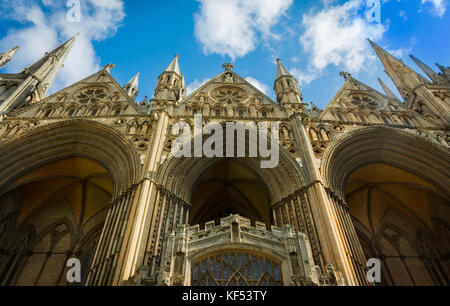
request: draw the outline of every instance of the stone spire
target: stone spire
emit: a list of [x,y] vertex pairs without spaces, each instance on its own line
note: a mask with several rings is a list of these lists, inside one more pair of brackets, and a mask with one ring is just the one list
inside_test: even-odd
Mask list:
[[179,75],[181,75],[180,71],[179,62],[179,58],[178,54],[174,56],[174,58],[170,64],[166,69],[165,72],[174,72],[178,74]]
[[410,57],[420,68],[433,82],[437,82],[439,81],[439,77],[435,71],[434,71],[428,66],[414,56],[412,55],[410,55]]
[[276,94],[277,98],[277,102],[283,107],[289,104],[302,103],[302,97],[297,80],[293,77],[283,65],[281,59],[277,59],[277,63],[278,63],[275,83],[274,86],[274,90]]
[[47,53],[40,59],[26,68],[21,73],[13,75],[9,81],[10,82],[16,84],[16,89],[7,96],[0,105],[0,113],[6,113],[27,105],[37,102],[45,98],[48,90],[55,78],[57,74],[64,65],[64,62],[77,38],[79,34],[78,34],[49,53]]
[[385,68],[386,72],[392,80],[403,98],[406,107],[423,115],[434,120],[434,124],[447,126],[450,122],[450,118],[446,117],[441,114],[448,114],[450,110],[448,103],[443,102],[434,95],[432,89],[429,87],[432,83],[406,65],[400,60],[391,55],[373,42],[369,40],[369,41]]
[[399,100],[397,97],[383,81],[379,78],[378,79],[378,80],[386,95],[388,97],[392,99]]
[[2,68],[6,66],[11,60],[15,53],[19,50],[19,46],[14,47],[14,48],[3,53],[0,53],[0,68]]
[[138,72],[123,88],[124,90],[127,94],[134,102],[136,98],[137,98],[139,90],[139,79],[140,73]]
[[276,79],[277,79],[283,76],[291,76],[291,75],[288,70],[284,67],[280,58],[278,58],[277,61],[277,68]]
[[410,97],[411,93],[410,92],[419,86],[425,84],[430,83],[426,79],[417,73],[407,66],[401,61],[393,56],[373,42],[369,40],[370,43],[385,68],[385,71],[389,76],[405,100],[406,102]]
[[50,86],[53,82],[57,74],[64,65],[64,62],[76,40],[79,35],[79,33],[51,52],[45,54],[45,56],[28,67],[22,72],[33,76],[38,82],[36,86],[37,92],[36,91],[38,101],[45,98],[47,92]]

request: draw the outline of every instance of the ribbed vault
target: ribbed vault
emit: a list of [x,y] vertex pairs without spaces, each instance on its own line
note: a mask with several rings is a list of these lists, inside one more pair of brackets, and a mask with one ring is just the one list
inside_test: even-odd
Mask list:
[[351,214],[369,230],[374,234],[377,233],[383,220],[388,214],[390,210],[397,210],[410,218],[415,222],[426,230],[432,230],[432,205],[446,202],[445,195],[431,184],[419,177],[404,170],[382,164],[371,164],[363,167],[354,172],[347,181],[345,197],[348,205],[351,207]]
[[101,166],[89,160],[78,158],[71,158],[50,164],[35,170],[27,174],[12,184],[9,189],[19,197],[22,204],[20,214],[17,221],[19,225],[33,219],[33,217],[44,213],[54,205],[60,204],[64,202],[68,203],[71,208],[72,214],[69,219],[74,221],[76,225],[80,227],[98,212],[107,206],[111,200],[112,196],[112,181],[107,171]]
[[192,208],[190,212],[190,224],[202,224],[211,220],[219,222],[220,218],[228,216],[231,214],[237,214],[255,221],[262,221],[271,224],[271,214],[269,206],[269,198],[267,190],[263,183],[254,172],[237,162],[232,160],[226,160],[219,163],[201,176],[192,194]]

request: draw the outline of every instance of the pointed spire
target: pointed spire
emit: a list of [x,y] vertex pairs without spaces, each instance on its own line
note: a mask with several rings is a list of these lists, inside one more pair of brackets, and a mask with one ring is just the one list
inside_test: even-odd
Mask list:
[[278,58],[277,61],[278,64],[277,69],[276,79],[277,79],[282,76],[291,76],[291,75],[288,70],[284,67],[280,58]]
[[37,86],[39,96],[40,99],[44,98],[50,86],[51,85],[60,69],[64,66],[64,62],[67,57],[79,34],[77,34],[66,42],[61,45],[51,52],[45,54],[45,56],[28,67],[23,72],[34,76],[39,82]]
[[407,66],[400,60],[396,58],[369,39],[368,40],[374,50],[385,68],[385,71],[393,81],[396,86],[400,92],[407,90],[411,90],[422,84],[430,83],[425,78]]
[[386,84],[379,78],[378,79],[378,80],[385,93],[387,97],[397,100],[399,100]]
[[19,49],[20,47],[18,46],[14,47],[14,48],[3,53],[0,53],[0,68],[2,68],[6,66],[11,60],[14,55]]
[[436,72],[434,71],[428,66],[414,56],[412,55],[410,55],[410,57],[420,68],[432,81],[437,82],[438,80],[438,76]]
[[181,75],[180,70],[178,58],[179,60],[179,57],[177,53],[174,57],[174,58],[170,64],[166,69],[165,72],[174,72],[178,74],[179,75]]
[[138,72],[124,87],[124,89],[127,94],[133,101],[137,98],[139,90],[139,79],[140,73]]

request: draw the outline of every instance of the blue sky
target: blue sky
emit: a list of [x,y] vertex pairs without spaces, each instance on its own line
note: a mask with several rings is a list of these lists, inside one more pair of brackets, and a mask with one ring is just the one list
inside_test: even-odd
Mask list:
[[[78,32],[82,33],[64,67],[51,89],[53,93],[97,71],[106,63],[114,63],[117,67],[110,72],[123,85],[137,72],[141,72],[139,101],[146,96],[152,97],[157,77],[170,62],[175,54],[179,54],[181,69],[191,90],[220,73],[224,62],[233,61],[235,71],[274,98],[273,85],[276,69],[275,61],[279,56],[287,68],[298,78],[305,102],[313,101],[320,107],[325,107],[343,84],[339,71],[348,71],[356,78],[381,91],[376,78],[380,77],[394,89],[366,39],[370,38],[397,56],[414,69],[419,70],[407,55],[413,54],[432,67],[436,61],[446,66],[450,65],[450,53],[448,0],[380,0],[380,14],[371,15],[380,18],[380,22],[366,17],[367,11],[376,7],[378,0],[349,0],[345,1],[321,0],[175,0],[170,2],[135,0],[70,0],[66,8],[67,0],[2,0],[0,4],[0,50],[10,49],[16,45],[22,46],[13,61],[0,72],[18,72],[48,51]],[[80,22],[68,19],[67,15],[73,5],[80,3]]]

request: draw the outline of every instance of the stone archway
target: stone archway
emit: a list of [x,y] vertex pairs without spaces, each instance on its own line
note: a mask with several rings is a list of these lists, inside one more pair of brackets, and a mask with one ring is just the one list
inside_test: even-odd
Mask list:
[[447,258],[450,247],[448,242],[450,217],[449,176],[450,161],[449,154],[441,147],[433,144],[419,137],[387,128],[370,128],[355,131],[336,142],[330,147],[322,165],[322,171],[332,197],[337,201],[343,201],[348,205],[354,226],[366,258],[379,258],[382,264],[382,284],[399,285],[443,285],[448,284],[449,267]]
[[108,242],[105,236],[101,242],[100,237],[108,213],[112,205],[138,181],[140,172],[140,164],[133,147],[118,133],[100,124],[82,121],[75,121],[68,123],[59,123],[36,129],[18,139],[0,144],[0,205],[0,219],[7,224],[6,230],[0,230],[0,245],[2,252],[0,263],[0,280],[2,284],[33,285],[65,285],[65,264],[69,258],[79,258],[82,262],[83,283],[100,245]]
[[0,144],[0,195],[4,192],[13,182],[27,173],[35,169],[56,161],[72,157],[79,157],[89,159],[103,166],[110,174],[114,183],[113,196],[117,196],[139,180],[141,165],[138,155],[133,145],[126,140],[121,134],[106,126],[97,123],[77,120],[53,124],[33,130],[20,138]]

